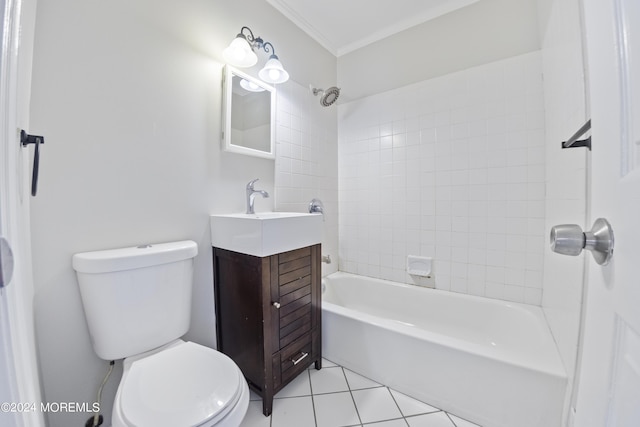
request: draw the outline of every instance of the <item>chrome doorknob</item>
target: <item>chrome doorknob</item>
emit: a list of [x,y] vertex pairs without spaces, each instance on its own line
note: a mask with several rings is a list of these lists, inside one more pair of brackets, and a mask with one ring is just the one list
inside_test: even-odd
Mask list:
[[0,237],[0,289],[6,287],[10,282],[12,278],[14,269],[14,256],[11,247],[8,242],[4,237]]
[[565,224],[552,227],[550,235],[550,240],[551,248],[554,252],[566,255],[575,256],[579,255],[584,248],[591,251],[596,262],[601,265],[607,265],[613,255],[614,241],[614,237],[612,227],[606,219],[598,218],[590,231],[583,232],[580,226],[573,224]]
[[580,226],[575,224],[563,224],[552,227],[551,231],[550,242],[552,251],[565,255],[576,256],[581,253],[585,243],[585,235]]

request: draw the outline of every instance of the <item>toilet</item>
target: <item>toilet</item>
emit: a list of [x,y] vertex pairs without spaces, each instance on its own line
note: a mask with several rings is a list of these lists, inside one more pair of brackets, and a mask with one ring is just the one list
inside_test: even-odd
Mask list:
[[193,260],[197,253],[197,244],[191,240],[75,254],[71,261],[76,272],[91,340],[95,353],[104,360],[123,359],[123,373],[113,404],[112,427],[208,427],[212,426],[237,427],[243,419],[249,404],[249,390],[242,373],[235,363],[225,355],[208,347],[179,339],[189,330],[191,311]]

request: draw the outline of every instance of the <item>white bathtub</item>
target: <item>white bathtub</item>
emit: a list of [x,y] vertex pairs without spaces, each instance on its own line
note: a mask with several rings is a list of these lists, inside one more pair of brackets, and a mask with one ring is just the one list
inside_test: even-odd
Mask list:
[[338,272],[323,279],[326,285],[322,303],[323,357],[358,373],[406,394],[486,427],[560,427],[567,379],[564,369],[542,311],[538,307],[424,288]]

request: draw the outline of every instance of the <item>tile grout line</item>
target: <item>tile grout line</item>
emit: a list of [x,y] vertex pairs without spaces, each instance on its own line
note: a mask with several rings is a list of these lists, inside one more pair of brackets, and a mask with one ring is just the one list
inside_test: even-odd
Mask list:
[[[365,387],[356,389],[353,391],[371,390],[379,388],[387,387],[383,385],[377,385],[379,386]],[[342,391],[333,391],[318,393],[314,393],[314,395],[323,395],[340,393],[345,392],[344,390]]]
[[409,424],[404,413],[397,402],[394,395],[389,387],[385,386],[395,404],[399,411],[402,416],[402,418],[406,425],[409,426]]
[[358,409],[353,393],[352,389],[345,372],[344,367],[341,366],[342,372],[345,379],[346,385],[347,383],[348,390],[353,402],[356,413],[358,417],[359,423],[362,427],[363,423],[363,422]]
[[310,369],[307,369],[306,372],[309,380],[310,394],[311,399],[315,426],[316,427],[318,426],[318,424],[316,412],[314,395],[313,390],[313,385],[312,385]]
[[454,427],[457,427],[457,425],[453,419],[451,417],[449,413],[445,411],[445,413],[447,416],[447,417],[452,423]]

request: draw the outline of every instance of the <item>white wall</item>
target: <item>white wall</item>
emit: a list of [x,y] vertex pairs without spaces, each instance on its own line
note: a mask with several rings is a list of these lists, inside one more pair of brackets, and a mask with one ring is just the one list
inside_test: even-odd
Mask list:
[[[592,224],[587,224],[588,164],[589,153],[586,148],[560,149],[560,142],[566,140],[585,123],[588,117],[585,95],[585,77],[583,61],[580,1],[576,0],[540,0],[539,6],[545,94],[546,128],[547,137],[546,147],[547,177],[546,186],[547,200],[545,216],[545,229],[549,230],[553,225],[571,223],[577,224],[588,230]],[[545,253],[544,289],[542,306],[557,344],[571,384],[573,380],[579,336],[584,275],[585,254],[575,257],[568,257],[553,253],[547,246]]]
[[541,304],[542,296],[545,196],[545,147],[541,57],[539,52],[533,52],[442,76],[344,104],[339,109],[340,270],[408,283],[413,280],[406,272],[406,255],[430,256],[435,260],[435,284],[437,288],[513,301]]
[[[279,87],[284,93],[309,83],[336,80],[336,59],[267,4],[261,0],[231,1],[136,1],[63,0],[39,3],[34,60],[31,112],[31,132],[47,136],[42,152],[40,190],[32,205],[32,232],[37,336],[45,399],[50,402],[92,402],[107,365],[93,354],[70,258],[76,252],[190,238],[198,243],[200,252],[195,261],[194,306],[191,329],[186,338],[214,347],[215,343],[212,273],[208,214],[241,211],[245,208],[244,185],[251,179],[260,177],[257,188],[268,190],[275,197],[256,200],[256,211],[272,210],[279,198],[279,188],[274,195],[275,161],[220,152],[222,51],[244,24],[273,44],[293,80]],[[87,414],[47,414],[52,427],[84,424]],[[103,413],[109,423],[111,404],[119,378],[118,371],[104,394]],[[319,123],[328,123],[328,129],[335,129],[335,110],[332,117],[318,116]],[[308,195],[302,200],[289,199],[289,203],[301,208]],[[318,185],[327,190],[336,182],[330,180]],[[328,132],[325,139],[335,145],[335,136]],[[268,56],[259,54],[261,65]],[[258,66],[248,72],[257,76]],[[312,56],[314,61],[297,60]]]
[[539,49],[536,0],[482,0],[349,53],[338,57],[338,82],[343,91],[342,99],[348,101],[394,89],[443,75],[533,51]]

